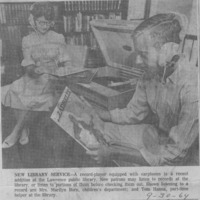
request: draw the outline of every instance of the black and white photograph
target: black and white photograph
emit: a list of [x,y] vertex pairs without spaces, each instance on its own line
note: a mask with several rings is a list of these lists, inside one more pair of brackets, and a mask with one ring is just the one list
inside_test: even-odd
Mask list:
[[[199,0],[98,0],[32,1],[0,1],[0,56],[1,78],[1,164],[2,172],[10,173],[7,184],[14,183],[14,188],[10,195],[7,187],[5,199],[66,199],[68,194],[70,199],[87,199],[86,190],[89,199],[101,199],[101,194],[105,195],[105,199],[120,199],[124,195],[117,196],[119,191],[125,193],[124,199],[163,200],[197,200],[199,183],[194,176],[198,177],[199,157],[199,33]],[[2,180],[6,180],[6,174]]]
[[1,66],[2,135],[2,156],[3,168],[29,168],[96,167],[143,166],[194,166],[199,165],[198,89],[198,61],[197,34],[195,20],[193,16],[195,0],[157,1],[145,1],[143,13],[137,14],[131,6],[134,0],[96,1],[36,2],[13,2],[0,4]]

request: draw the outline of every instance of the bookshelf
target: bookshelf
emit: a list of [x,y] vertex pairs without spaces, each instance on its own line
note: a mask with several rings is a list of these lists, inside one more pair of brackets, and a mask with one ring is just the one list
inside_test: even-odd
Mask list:
[[22,37],[28,33],[25,31],[28,24],[29,11],[31,3],[0,3],[0,36],[3,42],[3,54],[2,56],[7,58],[12,58],[16,56],[13,48],[9,48],[9,46],[18,47],[16,46],[21,46]]
[[90,21],[92,20],[99,19],[121,19],[121,5],[122,1],[120,0],[96,0],[84,1],[78,0],[80,1],[66,1],[64,2],[63,11],[63,33],[66,39],[66,42],[73,45],[86,45],[90,48],[92,49],[96,49],[97,48],[97,44],[95,39],[91,31],[90,25]]
[[27,2],[20,2],[16,3],[16,2],[11,3],[3,2],[5,3],[0,3],[0,38],[2,41],[2,66],[4,67],[5,71],[3,75],[2,76],[2,85],[10,83],[21,75],[22,71],[20,66],[22,58],[22,38],[26,35],[28,34],[28,21],[30,5],[32,4],[31,2],[25,3]]
[[84,45],[88,46],[89,52],[88,62],[88,67],[93,67],[103,65],[103,58],[99,48],[96,40],[91,30],[90,21],[98,19],[124,19],[126,16],[127,10],[122,9],[128,5],[128,0],[84,0],[74,1],[65,1],[63,5],[61,10],[62,16],[61,20],[63,24],[63,30],[62,32],[65,37],[67,44],[76,45]]

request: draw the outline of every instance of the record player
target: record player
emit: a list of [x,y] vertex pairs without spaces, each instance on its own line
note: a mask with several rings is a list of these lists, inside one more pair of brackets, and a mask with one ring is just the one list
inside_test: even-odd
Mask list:
[[124,108],[128,103],[132,97],[134,93],[136,86],[138,80],[144,72],[144,68],[135,64],[136,59],[136,55],[131,35],[133,31],[141,21],[109,20],[96,20],[91,22],[92,30],[96,38],[101,51],[105,60],[106,65],[94,70],[97,70],[90,83],[82,83],[70,84],[69,86],[72,91],[82,96],[94,105],[107,110],[112,110],[116,108]]

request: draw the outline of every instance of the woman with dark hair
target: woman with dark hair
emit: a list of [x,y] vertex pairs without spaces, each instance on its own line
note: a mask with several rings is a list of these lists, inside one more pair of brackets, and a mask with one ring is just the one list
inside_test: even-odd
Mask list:
[[31,8],[31,13],[34,17],[36,19],[40,17],[44,16],[45,19],[49,21],[53,21],[55,16],[54,9],[51,3],[42,2],[38,2],[38,3],[33,4]]
[[63,45],[65,42],[64,36],[49,29],[54,25],[54,15],[55,17],[54,9],[51,3],[43,2],[37,2],[31,6],[31,13],[29,18],[29,22],[34,30],[35,31],[23,38],[22,43],[23,54],[24,58],[21,64],[25,70],[25,74],[19,79],[15,81],[10,85],[4,86],[2,89],[2,101],[3,105],[13,108],[17,122],[12,132],[4,141],[2,147],[5,148],[10,148],[19,140],[20,144],[24,145],[29,142],[29,128],[30,120],[36,117],[39,111],[50,111],[50,110],[54,103],[54,90],[51,77],[47,72],[55,71],[58,68],[64,68],[69,66],[70,61],[68,55],[64,50]]

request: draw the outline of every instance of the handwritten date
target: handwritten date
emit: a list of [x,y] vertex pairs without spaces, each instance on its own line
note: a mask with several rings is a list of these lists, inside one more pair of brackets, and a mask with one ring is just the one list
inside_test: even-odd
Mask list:
[[147,196],[146,200],[162,199],[163,200],[174,200],[172,199],[181,200],[187,200],[189,196],[189,194],[185,193],[180,193],[176,195],[175,195],[168,193],[163,193],[155,194],[151,192],[150,192],[145,196]]

